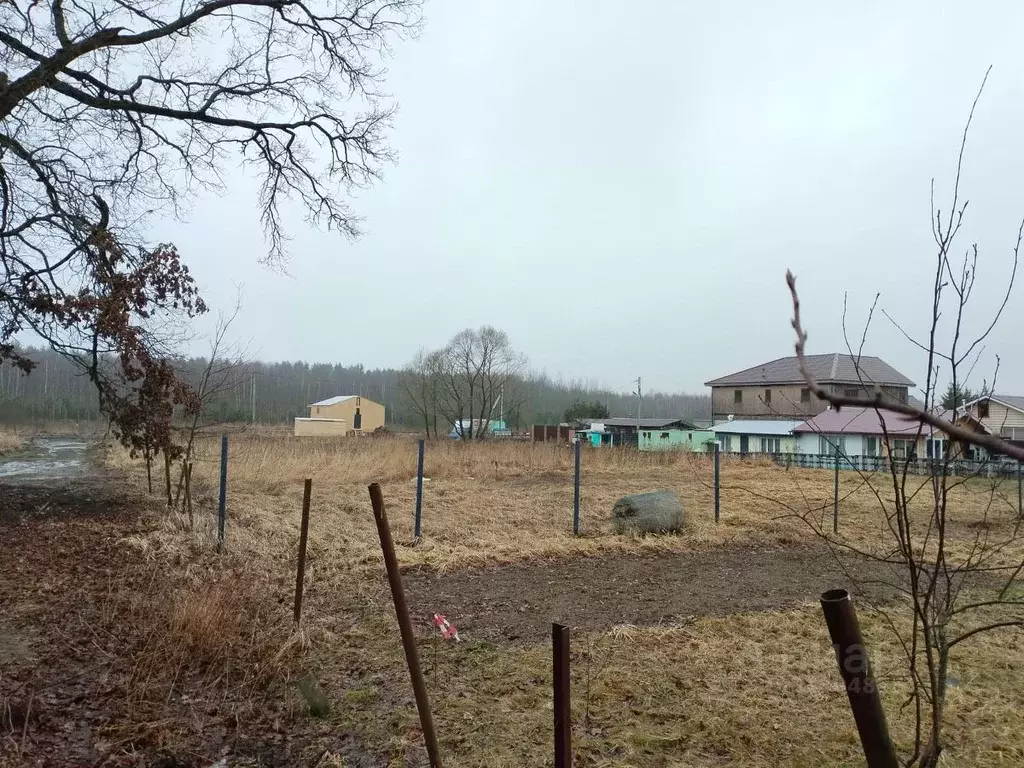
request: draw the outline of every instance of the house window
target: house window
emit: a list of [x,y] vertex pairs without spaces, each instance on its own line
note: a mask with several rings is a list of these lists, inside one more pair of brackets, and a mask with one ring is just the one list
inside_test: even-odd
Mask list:
[[731,450],[731,436],[727,434],[719,435],[719,439],[721,443],[721,451],[728,452]]
[[781,453],[781,437],[762,437],[760,440],[761,452],[764,453],[776,454]]
[[648,439],[651,437],[651,433],[649,432],[644,432],[644,437]]
[[764,400],[765,404],[770,405],[772,401],[772,393],[771,389],[764,389]]
[[903,439],[897,439],[892,441],[892,455],[896,458],[904,459],[907,458],[913,458],[915,454],[913,447],[915,441]]
[[810,403],[811,399],[811,392],[809,388],[802,388],[800,398],[802,403]]
[[939,460],[945,457],[948,453],[948,441],[944,439],[928,439],[926,442],[926,454],[929,459]]
[[669,433],[667,432],[662,432],[660,436],[660,439],[665,440],[669,439]]
[[843,393],[845,397],[856,398],[859,394],[859,390],[856,388],[844,388]]
[[877,457],[879,454],[879,439],[876,437],[865,437],[865,455],[873,457]]
[[989,401],[984,401],[979,403],[978,404],[978,419],[988,419],[990,415],[989,408]]
[[835,453],[837,446],[841,454],[845,454],[845,437],[841,435],[819,435],[819,453],[823,455],[831,455]]
[[738,390],[734,390],[734,401],[733,399],[734,404],[741,404],[743,399],[742,397],[743,393],[741,389],[736,389]]

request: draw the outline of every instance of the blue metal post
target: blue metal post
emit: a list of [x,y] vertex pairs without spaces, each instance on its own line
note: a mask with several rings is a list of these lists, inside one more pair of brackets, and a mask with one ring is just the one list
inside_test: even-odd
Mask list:
[[1018,471],[1017,475],[1018,483],[1018,517],[1024,517],[1024,480],[1022,480],[1022,462],[1018,459]]
[[417,474],[416,495],[415,512],[414,537],[417,541],[421,536],[422,491],[423,487],[423,475],[425,444],[425,440],[420,438],[418,446],[418,457]]
[[574,446],[574,500],[573,531],[574,535],[578,535],[579,531],[580,505],[580,474],[581,452],[581,442],[577,436]]
[[228,462],[228,435],[223,433],[221,444],[220,486],[219,491],[218,524],[218,552],[223,548],[225,536],[226,512],[227,476]]
[[838,503],[839,481],[840,447],[837,442],[835,447],[834,456],[834,507],[833,532],[838,534],[839,518],[839,510]]
[[716,439],[714,450],[714,495],[715,523],[719,522],[720,514],[720,446]]

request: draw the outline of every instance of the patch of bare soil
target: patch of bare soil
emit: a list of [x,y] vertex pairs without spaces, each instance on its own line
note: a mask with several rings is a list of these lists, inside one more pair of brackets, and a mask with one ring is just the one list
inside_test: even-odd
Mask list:
[[[233,572],[230,559],[193,563],[203,573],[198,586],[175,561],[127,544],[149,540],[156,520],[140,511],[160,504],[125,492],[115,477],[91,477],[62,482],[61,486],[0,485],[0,766],[206,768],[225,758],[230,766],[262,768],[321,764],[307,752],[318,744],[321,754],[344,755],[351,768],[368,768],[382,764],[353,741],[352,735],[326,721],[307,717],[286,694],[287,683],[273,670],[261,677],[253,671],[285,646],[280,642],[290,631],[290,610],[276,610],[279,620],[268,619],[264,607],[278,604],[265,584],[246,590],[243,575]],[[253,594],[268,592],[264,602],[247,602]]]
[[103,480],[93,479],[76,481],[72,484],[64,482],[55,486],[30,484],[0,484],[0,526],[4,526],[36,522],[52,522],[70,520],[105,519],[112,520],[123,516],[123,503],[112,503],[111,492]]
[[[590,631],[624,624],[646,626],[676,623],[689,617],[787,609],[815,601],[823,590],[842,587],[858,593],[831,553],[823,549],[762,549],[742,547],[716,548],[703,552],[641,556],[625,554],[556,562],[540,561],[444,573],[413,568],[404,577],[412,608],[426,621],[435,612],[444,613],[465,634],[528,642],[541,641],[549,635],[552,620]],[[885,600],[894,590],[876,582],[892,582],[893,575],[885,564],[850,558],[843,565],[861,586],[859,594],[873,600]]]

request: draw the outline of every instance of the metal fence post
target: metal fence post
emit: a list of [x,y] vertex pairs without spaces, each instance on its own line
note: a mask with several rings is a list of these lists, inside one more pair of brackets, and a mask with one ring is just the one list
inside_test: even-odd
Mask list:
[[294,622],[298,624],[301,618],[305,565],[308,536],[308,532],[311,492],[311,479],[305,479],[304,486],[300,531],[295,600],[294,604]]
[[223,549],[225,538],[226,514],[227,475],[228,469],[228,434],[222,434],[221,447],[220,482],[219,493],[218,520],[218,553]]
[[422,493],[423,489],[423,475],[425,444],[425,440],[420,438],[418,446],[417,480],[416,489],[415,517],[414,528],[414,539],[419,540],[421,536]]
[[402,642],[410,675],[429,761],[431,768],[441,768],[442,763],[427,690],[418,655],[415,636],[406,601],[402,580],[386,513],[382,491],[378,483],[372,483],[369,487],[369,494],[385,564],[386,571],[391,590]]
[[835,456],[834,465],[834,504],[833,527],[833,532],[838,534],[839,518],[839,508],[838,504],[839,484],[839,472],[840,450],[838,442],[835,447],[834,456]]
[[888,730],[887,723],[877,684],[870,669],[866,647],[863,640],[852,601],[846,589],[835,589],[821,594],[820,602],[861,742],[868,768],[897,768],[898,763]]
[[552,626],[553,652],[553,695],[554,727],[554,768],[571,768],[572,762],[571,739],[570,649],[570,631],[568,627],[554,622]]
[[573,523],[573,531],[574,535],[579,535],[580,511],[580,477],[581,455],[581,441],[577,438],[574,444],[574,500]]
[[1017,474],[1018,486],[1018,517],[1024,517],[1024,478],[1022,478],[1022,462],[1018,460]]
[[716,440],[714,450],[714,503],[715,523],[719,522],[720,514],[720,445]]

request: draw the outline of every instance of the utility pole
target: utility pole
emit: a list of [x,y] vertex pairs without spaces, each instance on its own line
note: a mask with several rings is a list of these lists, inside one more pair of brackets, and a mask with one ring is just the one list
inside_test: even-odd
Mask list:
[[642,381],[640,377],[636,379],[637,389],[633,394],[638,398],[637,407],[637,412],[636,416],[637,420],[637,427],[639,431],[640,425],[642,398]]
[[637,440],[636,444],[638,449],[640,445],[641,431],[641,417],[642,395],[642,386],[641,377],[638,376],[636,381],[637,385],[637,391],[634,393],[637,397],[637,411],[636,415],[637,425],[637,432],[636,436]]
[[254,373],[251,378],[251,423],[256,424],[256,379]]

